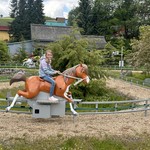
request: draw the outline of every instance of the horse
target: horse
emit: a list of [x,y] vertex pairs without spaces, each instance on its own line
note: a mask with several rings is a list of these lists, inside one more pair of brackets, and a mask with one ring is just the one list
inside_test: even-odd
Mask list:
[[[52,78],[55,80],[56,85],[54,91],[54,95],[64,98],[69,102],[70,106],[70,108],[73,114],[77,114],[77,112],[73,109],[72,104],[73,102],[72,95],[69,94],[71,93],[69,90],[70,85],[76,80],[78,81],[74,83],[75,86],[81,82],[88,83],[89,83],[88,68],[86,64],[79,64],[75,66],[66,70],[62,73],[61,73],[57,76]],[[51,84],[44,80],[38,76],[31,76],[27,78],[26,77],[24,73],[20,72],[11,77],[10,84],[11,85],[15,82],[24,81],[25,83],[25,89],[23,90],[18,90],[18,91],[11,104],[11,105],[6,108],[6,111],[9,111],[14,105],[18,97],[22,96],[28,99],[32,99],[33,98],[39,94],[39,92],[44,92],[49,93],[50,87],[51,89]]]

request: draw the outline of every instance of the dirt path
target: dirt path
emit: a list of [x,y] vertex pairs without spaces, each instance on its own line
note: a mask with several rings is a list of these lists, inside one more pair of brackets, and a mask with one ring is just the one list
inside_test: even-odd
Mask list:
[[[136,136],[142,134],[150,134],[150,112],[148,112],[148,116],[144,118],[144,112],[120,114],[106,115],[89,115],[83,116],[81,115],[76,117],[74,122],[72,116],[66,116],[61,118],[39,119],[34,119],[31,115],[0,112],[0,139],[5,141],[9,141],[9,139],[15,138],[29,138],[33,139],[38,137],[59,136],[66,136],[66,137],[83,135],[90,136],[105,137],[110,135],[114,136],[125,137]],[[127,94],[137,98],[145,98],[150,97],[150,91],[146,89],[125,83],[119,80],[111,79],[107,81],[107,86],[114,88],[125,94]]]
[[150,98],[150,89],[147,89],[133,84],[120,80],[109,78],[111,79],[107,80],[107,86],[111,88],[115,89],[120,92],[124,94],[134,98],[135,99],[145,99]]

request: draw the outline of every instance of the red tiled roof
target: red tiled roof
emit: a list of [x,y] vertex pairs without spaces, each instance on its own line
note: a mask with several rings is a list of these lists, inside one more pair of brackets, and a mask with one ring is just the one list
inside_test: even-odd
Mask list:
[[8,31],[9,29],[9,27],[7,26],[0,26],[0,31]]

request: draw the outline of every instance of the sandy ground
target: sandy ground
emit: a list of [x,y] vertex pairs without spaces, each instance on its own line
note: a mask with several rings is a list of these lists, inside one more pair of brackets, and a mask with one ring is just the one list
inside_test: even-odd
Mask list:
[[[64,117],[58,118],[42,119],[38,119],[32,118],[32,115],[28,114],[17,114],[8,112],[8,113],[4,112],[0,112],[0,139],[6,142],[13,138],[32,138],[30,139],[52,136],[66,136],[66,137],[83,135],[88,136],[96,136],[101,138],[112,135],[112,136],[125,137],[130,137],[140,136],[140,134],[150,134],[150,113],[149,111],[147,117],[144,116],[144,112],[120,114],[106,115],[103,114],[99,115],[84,115],[77,116],[74,120],[71,115],[67,115]],[[119,80],[114,80],[112,79],[107,81],[107,86],[114,88],[124,93],[137,98],[150,98],[150,90],[135,86],[124,82]]]
[[118,79],[111,79],[107,80],[107,86],[111,88],[115,89],[120,92],[124,94],[130,96],[128,97],[133,97],[135,99],[145,99],[150,98],[150,89],[135,85],[128,82],[123,81]]

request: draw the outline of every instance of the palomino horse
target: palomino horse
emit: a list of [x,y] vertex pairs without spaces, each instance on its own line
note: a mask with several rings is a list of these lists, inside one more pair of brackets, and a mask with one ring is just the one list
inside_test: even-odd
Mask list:
[[[71,111],[74,113],[72,114],[77,114],[77,112],[73,109],[72,104],[72,96],[68,96],[70,84],[71,85],[77,78],[78,81],[73,85],[76,85],[81,82],[89,83],[88,70],[88,69],[87,65],[83,64],[80,64],[66,70],[62,73],[56,77],[54,77],[54,78],[56,84],[54,92],[54,95],[64,98],[69,102]],[[24,81],[25,81],[25,90],[23,91],[19,90],[13,100],[12,104],[8,107],[7,106],[6,111],[9,111],[14,105],[16,101],[19,96],[22,96],[28,99],[31,99],[38,95],[40,91],[46,92],[49,93],[49,90],[51,86],[51,84],[50,84],[39,77],[37,76],[32,76],[28,78],[25,77],[24,73],[19,73],[15,75],[14,76],[10,81],[10,86],[13,82]]]

